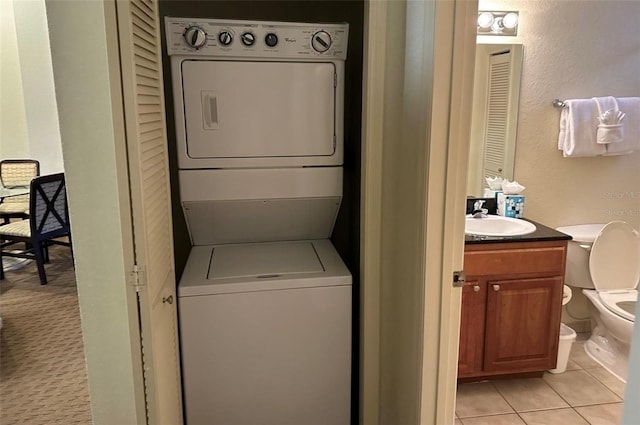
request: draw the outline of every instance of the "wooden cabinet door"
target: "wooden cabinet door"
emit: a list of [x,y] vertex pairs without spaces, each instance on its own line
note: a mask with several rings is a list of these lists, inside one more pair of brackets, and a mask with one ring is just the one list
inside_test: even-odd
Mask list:
[[483,364],[484,338],[485,316],[487,288],[486,282],[481,282],[477,280],[467,280],[462,290],[462,299],[460,329],[458,368],[458,376],[463,377],[470,376],[482,370]]
[[501,371],[512,370],[517,372],[536,371],[554,368],[556,364],[563,283],[561,277],[538,278],[487,281],[487,305],[485,338],[484,371]]

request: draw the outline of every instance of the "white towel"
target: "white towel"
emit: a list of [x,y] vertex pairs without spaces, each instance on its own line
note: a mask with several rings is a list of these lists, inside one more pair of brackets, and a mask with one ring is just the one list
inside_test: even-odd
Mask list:
[[598,110],[598,114],[597,118],[598,122],[596,136],[596,143],[607,145],[613,143],[619,143],[623,141],[624,125],[623,121],[625,114],[620,111],[616,99],[611,96],[605,97],[593,98],[596,104]]
[[558,149],[563,151],[563,157],[584,157],[602,155],[606,153],[606,146],[596,143],[597,122],[597,107],[594,101],[590,99],[574,99],[565,101],[565,107],[561,110],[560,129],[558,144]]
[[624,133],[622,142],[606,145],[606,155],[619,155],[629,153],[640,150],[640,97],[625,97],[623,98],[616,98],[620,111],[625,112],[624,123]]

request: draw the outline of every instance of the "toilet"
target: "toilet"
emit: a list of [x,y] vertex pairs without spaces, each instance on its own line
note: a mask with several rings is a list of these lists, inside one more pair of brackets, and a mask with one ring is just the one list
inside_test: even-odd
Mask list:
[[568,286],[580,288],[589,301],[589,307],[592,325],[591,336],[585,344],[585,350],[588,355],[620,379],[626,382],[632,333],[635,320],[635,314],[638,295],[637,288],[640,277],[640,233],[627,223],[622,221],[615,221],[605,224],[589,224],[560,227],[556,229],[573,237],[568,246],[565,282]]

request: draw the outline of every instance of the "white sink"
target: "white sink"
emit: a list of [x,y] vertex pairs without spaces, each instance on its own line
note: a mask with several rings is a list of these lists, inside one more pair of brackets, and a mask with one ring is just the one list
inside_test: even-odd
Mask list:
[[465,225],[465,234],[484,236],[514,236],[527,234],[535,231],[536,227],[533,223],[519,219],[507,217],[491,215],[480,218],[475,218],[467,214]]

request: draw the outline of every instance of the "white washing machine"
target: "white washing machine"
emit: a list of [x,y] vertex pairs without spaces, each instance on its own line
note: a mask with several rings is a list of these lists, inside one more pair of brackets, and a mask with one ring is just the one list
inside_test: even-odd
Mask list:
[[171,63],[178,150],[180,197],[193,246],[178,288],[184,400],[187,425],[316,424],[346,424],[350,423],[352,277],[329,240],[342,198],[344,60],[346,56],[348,25],[165,18],[168,51]]

